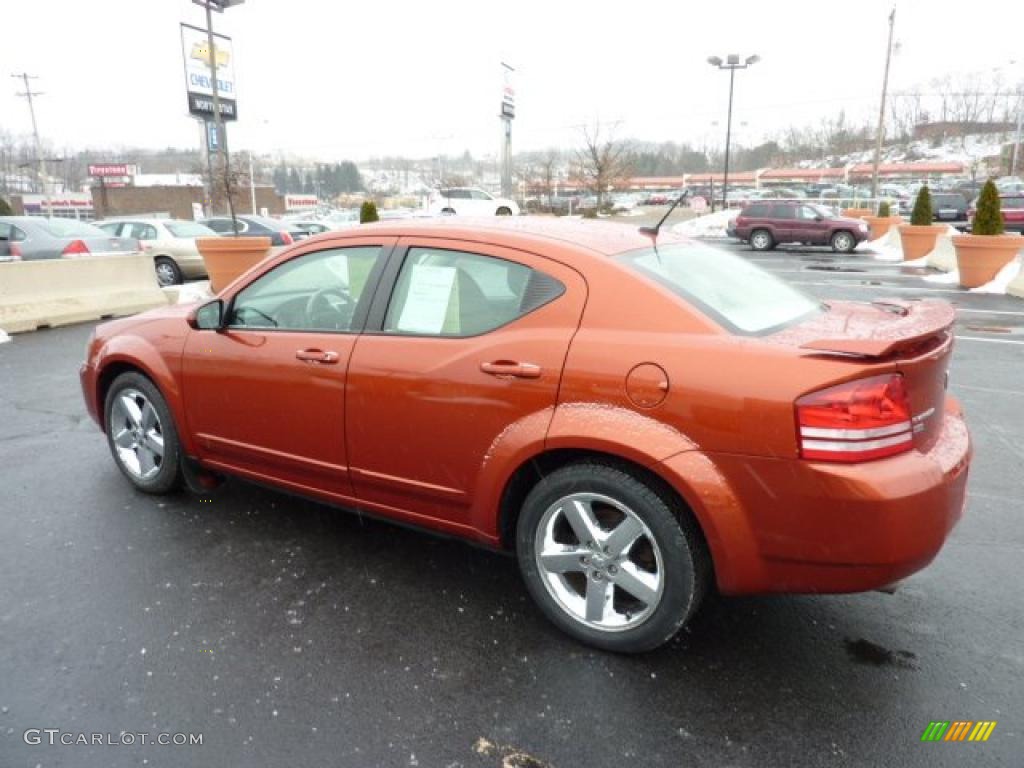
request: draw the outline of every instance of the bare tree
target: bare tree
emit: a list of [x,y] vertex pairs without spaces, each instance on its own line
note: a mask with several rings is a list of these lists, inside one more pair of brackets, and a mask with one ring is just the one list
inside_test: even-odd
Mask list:
[[602,131],[599,121],[592,126],[583,126],[584,147],[575,154],[581,177],[597,196],[598,208],[602,206],[604,194],[617,183],[629,178],[630,168],[627,159],[629,148],[628,142],[615,139],[616,123]]
[[556,150],[550,149],[541,158],[538,165],[538,176],[542,194],[544,197],[546,205],[550,205],[554,191],[560,157],[559,153]]

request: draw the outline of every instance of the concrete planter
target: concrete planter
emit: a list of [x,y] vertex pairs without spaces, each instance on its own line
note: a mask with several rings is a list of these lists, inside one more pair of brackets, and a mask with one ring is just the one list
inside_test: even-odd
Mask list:
[[937,238],[948,230],[945,225],[900,225],[898,229],[900,236],[904,261],[915,260],[927,255],[935,248]]
[[1024,246],[1024,239],[1017,235],[957,235],[952,238],[955,249],[961,288],[975,288],[990,282],[1004,266],[1014,259],[1016,255]]
[[270,255],[271,241],[270,237],[211,237],[196,239],[196,245],[203,258],[209,278],[211,291],[217,293],[231,282]]
[[903,223],[903,219],[898,216],[881,217],[868,215],[861,217],[869,224],[870,230],[870,239],[875,240],[885,235],[892,227]]

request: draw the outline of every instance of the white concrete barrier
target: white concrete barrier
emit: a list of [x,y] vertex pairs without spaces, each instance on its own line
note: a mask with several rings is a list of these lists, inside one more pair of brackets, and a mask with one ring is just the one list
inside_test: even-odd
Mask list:
[[926,257],[928,266],[938,269],[944,272],[951,272],[957,269],[956,253],[952,238],[950,234],[945,234],[938,237],[936,241],[935,247]]
[[1020,262],[1020,267],[1016,276],[1009,283],[1006,288],[1006,293],[1020,298],[1024,298],[1024,255],[1017,255],[1017,261]]
[[56,326],[113,316],[132,314],[168,303],[157,282],[152,256],[145,254],[116,256],[86,257],[11,262],[0,264],[0,327],[9,333],[28,331],[44,326]]

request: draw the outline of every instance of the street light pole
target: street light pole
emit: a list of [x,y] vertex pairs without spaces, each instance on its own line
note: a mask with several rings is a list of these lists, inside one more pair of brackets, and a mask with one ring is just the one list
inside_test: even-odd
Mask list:
[[[731,124],[733,104],[735,70],[748,68],[760,60],[758,55],[749,56],[741,64],[739,55],[729,54],[724,61],[719,57],[715,56],[707,58],[708,63],[721,70],[729,70],[730,76],[726,139],[724,155],[724,166],[722,200],[723,210],[728,207],[727,199],[728,189],[731,131]],[[714,211],[714,199],[712,195],[712,211]]]

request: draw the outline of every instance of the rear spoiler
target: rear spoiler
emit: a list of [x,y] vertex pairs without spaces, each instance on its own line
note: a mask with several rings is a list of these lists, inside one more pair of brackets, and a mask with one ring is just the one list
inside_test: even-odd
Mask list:
[[889,322],[857,323],[853,317],[849,325],[860,326],[847,328],[853,338],[818,339],[800,345],[800,349],[866,358],[885,358],[902,348],[913,346],[947,332],[955,322],[956,312],[952,305],[944,301],[925,300],[910,302],[896,301],[872,302],[872,305],[898,316]]

